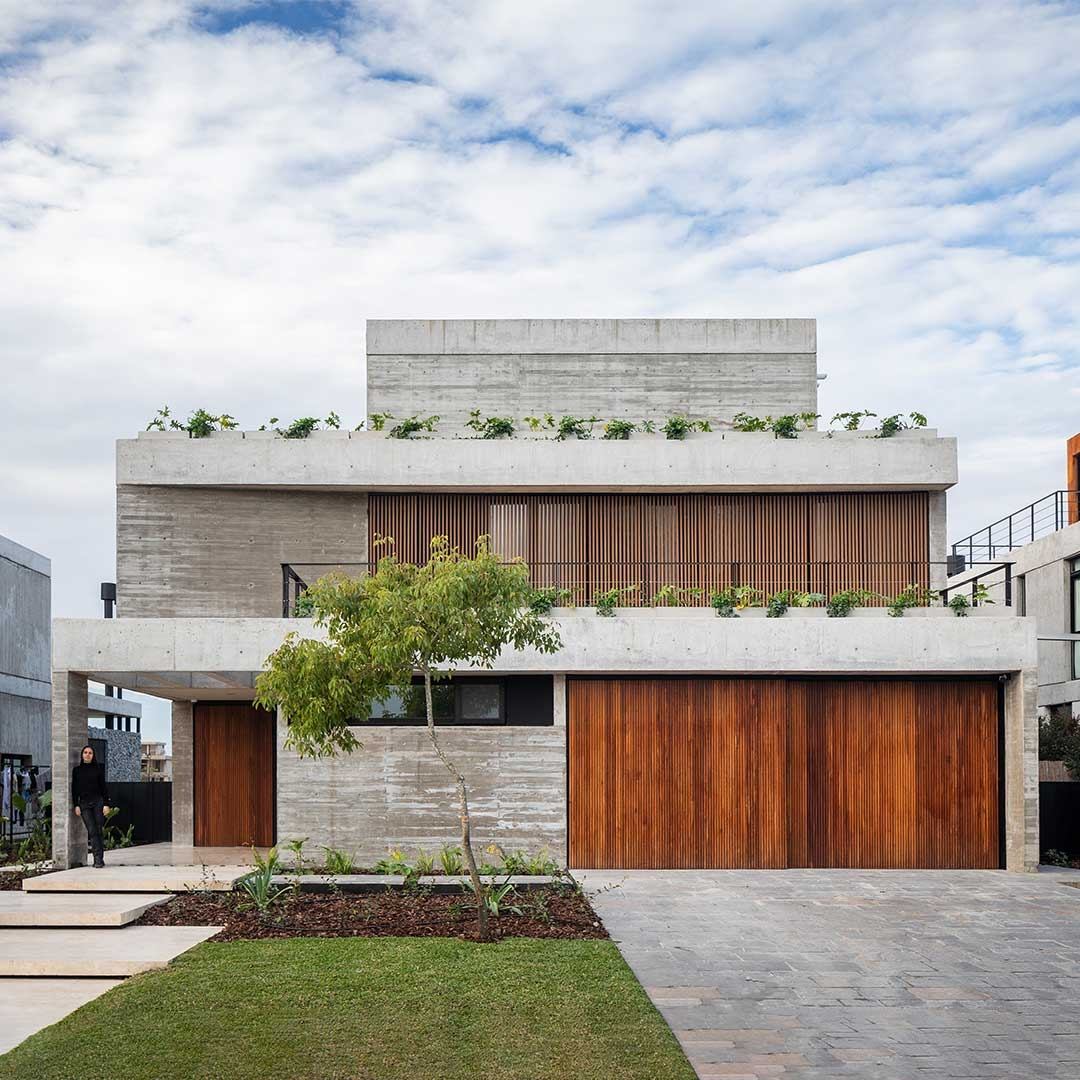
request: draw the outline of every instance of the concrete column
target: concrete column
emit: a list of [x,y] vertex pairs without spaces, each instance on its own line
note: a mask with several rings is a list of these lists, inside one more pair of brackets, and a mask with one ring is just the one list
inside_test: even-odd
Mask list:
[[81,750],[88,743],[87,677],[68,671],[52,672],[52,766],[53,774],[52,835],[53,860],[56,867],[67,868],[86,864],[87,850],[85,827],[74,813],[70,795],[72,770],[79,762]]
[[929,556],[931,563],[929,581],[930,587],[935,590],[943,589],[947,583],[946,561],[949,550],[947,539],[947,492],[932,492],[928,494],[929,504]]
[[1012,675],[1005,687],[1005,772],[1006,870],[1020,872],[1037,870],[1040,858],[1039,835],[1038,723],[1036,707],[1038,678],[1037,669],[1032,668]]
[[567,722],[567,680],[565,674],[553,674],[553,722],[556,727],[565,727]]
[[194,845],[193,799],[193,703],[189,701],[172,701],[172,720],[171,718],[173,767],[172,794],[172,841],[175,846],[189,847]]

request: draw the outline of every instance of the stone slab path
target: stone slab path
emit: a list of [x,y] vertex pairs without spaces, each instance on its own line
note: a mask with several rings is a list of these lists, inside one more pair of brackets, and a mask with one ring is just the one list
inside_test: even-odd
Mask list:
[[170,960],[216,934],[222,927],[129,926],[115,929],[11,929],[0,932],[0,976],[95,977],[125,977],[166,966]]
[[574,871],[588,892],[607,887],[591,899],[627,961],[676,1034],[701,1078],[873,1078],[877,1080],[988,1078],[1074,1080],[1080,1075],[1080,889],[1068,887],[1066,875],[937,871]]
[[119,984],[122,980],[108,979],[37,978],[33,979],[0,979],[0,1055],[5,1053],[39,1030],[52,1024]]
[[240,877],[251,872],[251,866],[109,865],[103,868],[80,867],[30,878],[23,882],[23,890],[28,893],[49,892],[90,892],[113,893],[119,892],[166,893],[198,890],[229,891]]
[[169,895],[133,893],[107,894],[39,893],[4,891],[0,893],[0,927],[119,927],[135,921],[150,907],[169,899]]

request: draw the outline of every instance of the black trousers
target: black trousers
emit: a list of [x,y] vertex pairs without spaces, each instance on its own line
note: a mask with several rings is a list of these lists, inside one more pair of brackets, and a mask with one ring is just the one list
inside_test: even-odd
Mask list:
[[79,799],[80,815],[86,829],[88,846],[93,855],[95,863],[103,860],[104,844],[103,830],[105,823],[102,798],[95,799]]

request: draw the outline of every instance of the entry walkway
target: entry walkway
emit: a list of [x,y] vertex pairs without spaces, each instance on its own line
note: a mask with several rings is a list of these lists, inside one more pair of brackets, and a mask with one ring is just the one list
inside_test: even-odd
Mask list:
[[29,1036],[115,986],[121,978],[166,966],[173,958],[218,933],[219,927],[132,926],[149,907],[168,900],[172,892],[195,888],[228,889],[251,866],[240,864],[234,851],[232,865],[202,865],[190,862],[122,865],[112,851],[105,869],[81,867],[25,879],[22,892],[0,891],[0,1054],[8,1051]]
[[1080,890],[1067,885],[1077,874],[1014,875],[1000,872],[794,871],[575,871],[627,961],[677,1035],[701,1078],[869,1078],[893,1080],[1005,1077],[1073,1080],[1080,1075]]

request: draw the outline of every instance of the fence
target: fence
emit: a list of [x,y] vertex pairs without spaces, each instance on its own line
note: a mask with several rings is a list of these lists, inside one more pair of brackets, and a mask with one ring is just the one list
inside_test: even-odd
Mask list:
[[1054,849],[1074,858],[1080,858],[1080,782],[1043,781],[1039,784],[1040,806],[1040,854]]
[[135,844],[146,844],[172,841],[172,783],[157,781],[108,783],[111,798],[118,811],[108,823],[122,833],[134,824],[133,840]]

